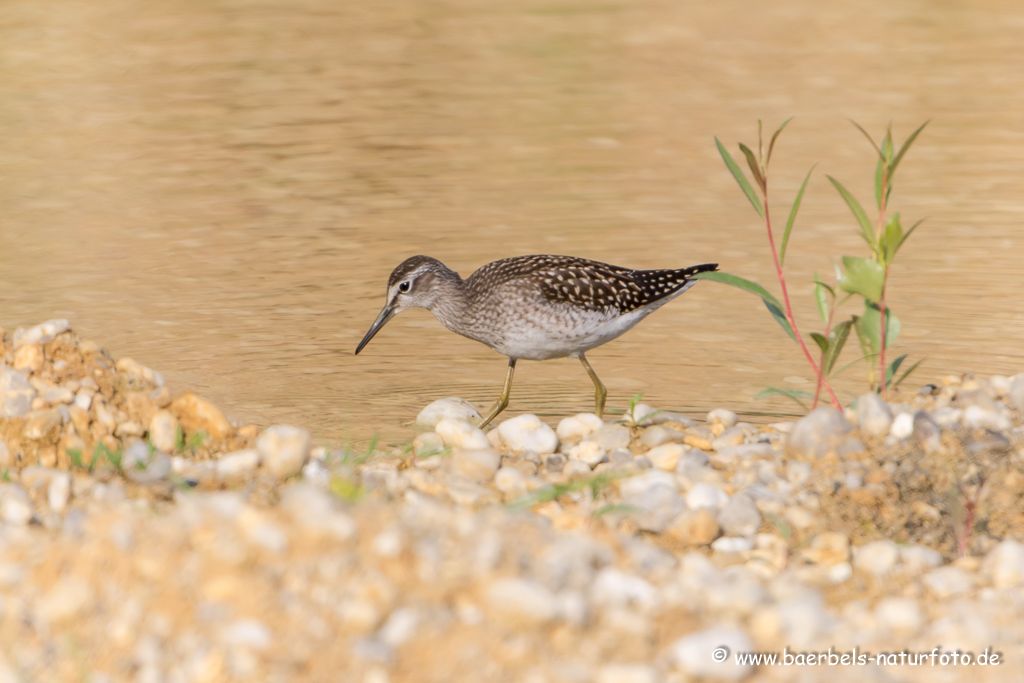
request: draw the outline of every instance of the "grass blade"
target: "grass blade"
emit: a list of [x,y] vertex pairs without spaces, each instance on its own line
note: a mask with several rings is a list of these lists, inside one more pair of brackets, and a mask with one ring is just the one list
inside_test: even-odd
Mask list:
[[925,358],[920,359],[903,372],[901,376],[890,386],[894,388],[900,385],[922,362],[924,362]]
[[755,401],[773,396],[782,396],[790,399],[800,405],[803,410],[807,410],[807,404],[803,401],[813,399],[813,394],[807,391],[792,389],[786,389],[775,387],[767,387],[755,396]]
[[780,265],[784,265],[787,246],[789,239],[791,230],[800,207],[806,187],[816,165],[810,168],[798,192],[790,211],[782,238],[780,252]]
[[761,203],[752,187],[747,180],[739,166],[721,143],[716,136],[715,141],[716,145],[727,167],[752,205],[760,216],[764,218],[764,212]]
[[848,206],[861,227],[863,237],[877,254],[877,248],[875,242],[871,223],[864,209],[855,197],[837,180],[831,176],[827,176]]
[[771,138],[765,164],[766,168],[768,167],[776,141],[786,127],[794,118],[790,117],[783,122],[775,132]]
[[759,167],[755,156],[751,150],[745,145],[739,142],[739,147],[746,159],[749,167],[762,192],[766,192],[766,183]]
[[823,323],[827,324],[829,312],[829,302],[827,296],[827,292],[828,286],[817,280],[817,274],[815,274],[815,288],[814,293],[818,311]]
[[902,245],[924,220],[925,219],[920,219],[911,226],[903,235],[900,241],[896,246],[894,253],[897,252]]
[[931,121],[927,120],[916,130],[908,138],[904,143],[895,157],[892,162],[889,173],[891,179],[903,157],[918,136]]
[[892,361],[886,371],[886,380],[887,386],[891,387],[893,378],[898,371],[904,360],[907,358],[908,354],[903,354]]

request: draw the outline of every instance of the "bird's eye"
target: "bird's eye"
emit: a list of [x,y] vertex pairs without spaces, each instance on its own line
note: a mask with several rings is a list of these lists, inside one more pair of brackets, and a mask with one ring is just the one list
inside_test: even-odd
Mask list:
[[403,281],[399,286],[399,291],[403,293],[407,293],[410,289],[411,285],[410,281]]

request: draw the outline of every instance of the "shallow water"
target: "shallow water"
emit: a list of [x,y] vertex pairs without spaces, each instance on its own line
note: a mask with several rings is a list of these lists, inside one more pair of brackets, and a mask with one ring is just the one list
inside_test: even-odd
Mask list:
[[[450,334],[425,311],[407,312],[390,323],[358,358],[351,353],[382,305],[387,274],[403,257],[430,253],[465,275],[495,257],[562,252],[639,268],[677,267],[710,261],[771,286],[773,275],[763,231],[717,156],[712,139],[753,141],[758,117],[770,126],[795,115],[775,154],[776,215],[782,217],[808,166],[818,162],[791,244],[789,274],[805,332],[817,324],[807,282],[842,254],[864,254],[848,212],[823,175],[834,174],[869,202],[872,153],[848,117],[879,133],[890,120],[901,138],[927,118],[932,122],[900,169],[893,203],[909,221],[927,217],[891,274],[890,302],[905,324],[895,352],[926,358],[917,383],[952,372],[1013,373],[1024,369],[1024,292],[1019,286],[1024,206],[1024,51],[1019,50],[1024,8],[1015,2],[861,2],[850,8],[807,1],[686,3],[519,2],[388,0],[376,3],[92,0],[53,5],[13,0],[0,7],[0,323],[7,327],[67,316],[79,333],[164,372],[174,387],[192,386],[247,421],[300,421],[330,441],[363,440],[376,431],[396,441],[420,405],[453,394],[488,406],[500,390],[506,360],[485,347]],[[793,410],[781,400],[754,401],[762,386],[809,387],[801,356],[752,296],[706,282],[589,357],[610,390],[609,406],[621,408],[638,391],[659,408],[701,412],[723,404],[763,419]],[[554,416],[591,408],[593,387],[577,361],[521,362],[510,409]],[[864,389],[863,369],[855,366],[837,384],[846,397]]]

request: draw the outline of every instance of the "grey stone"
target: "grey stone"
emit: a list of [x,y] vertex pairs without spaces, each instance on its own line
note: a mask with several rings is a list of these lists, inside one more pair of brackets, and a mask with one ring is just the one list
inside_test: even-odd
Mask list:
[[752,537],[758,530],[762,522],[762,517],[752,499],[744,493],[740,493],[731,497],[718,513],[717,518],[724,533],[729,536],[735,536]]
[[982,569],[988,576],[996,588],[1007,588],[1024,584],[1024,544],[1014,540],[1005,540],[990,551],[986,556],[983,562]]
[[1011,377],[1010,382],[1009,389],[1007,393],[1013,405],[1019,412],[1024,413],[1024,373]]
[[230,482],[238,482],[243,481],[251,477],[259,466],[261,459],[260,453],[255,449],[244,449],[225,454],[216,461],[215,469],[217,476],[221,481]]
[[974,588],[974,584],[970,576],[962,568],[952,565],[948,565],[934,569],[923,576],[922,581],[927,589],[937,598],[942,599],[966,593]]
[[645,446],[652,448],[669,443],[681,443],[685,437],[684,433],[680,431],[659,425],[654,425],[645,429],[641,435],[640,439],[640,443]]
[[606,424],[586,438],[584,442],[592,442],[597,444],[600,448],[606,452],[619,448],[628,448],[630,441],[630,432],[628,428],[622,425],[614,424]]
[[818,459],[835,450],[850,429],[850,425],[839,412],[829,406],[822,406],[812,411],[795,423],[789,435],[788,448],[791,453],[808,460]]
[[12,483],[2,483],[0,487],[0,518],[3,522],[16,526],[23,526],[31,520],[34,514],[33,508],[27,492],[22,486]]
[[707,482],[701,482],[696,484],[687,492],[686,501],[688,508],[694,510],[704,507],[709,508],[713,511],[716,512],[725,506],[729,500],[729,496],[719,487]]
[[717,464],[726,465],[730,465],[749,460],[769,458],[773,456],[773,450],[770,444],[756,443],[728,446],[718,448],[715,453],[710,455],[710,460]]
[[893,421],[892,413],[887,403],[876,392],[868,392],[857,398],[857,417],[862,433],[869,437],[882,437],[888,434]]
[[0,417],[12,418],[23,417],[27,415],[31,408],[32,401],[36,396],[36,391],[25,374],[12,368],[0,365]]

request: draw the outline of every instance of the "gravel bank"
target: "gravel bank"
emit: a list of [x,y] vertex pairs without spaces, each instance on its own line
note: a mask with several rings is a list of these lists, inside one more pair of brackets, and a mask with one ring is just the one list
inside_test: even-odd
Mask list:
[[[3,335],[5,361],[0,374],[0,681],[495,681],[629,683],[820,680],[1001,681],[1021,678],[1024,590],[1023,377],[949,377],[912,393],[861,397],[845,415],[821,407],[795,423],[751,426],[724,408],[697,420],[639,405],[615,422],[582,413],[549,425],[531,414],[513,417],[484,433],[475,408],[456,398],[433,403],[419,414],[408,445],[355,452],[318,446],[302,426],[241,426],[199,395],[171,393],[158,372],[77,339],[63,319]],[[736,662],[743,652],[932,653],[941,654],[922,666],[869,662],[861,666],[756,666]],[[999,654],[998,665],[951,665],[948,653],[986,652]],[[719,645],[729,649],[724,663],[713,659]]]

